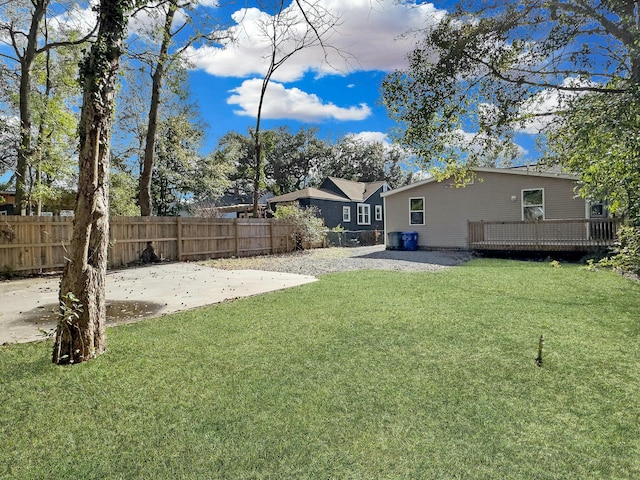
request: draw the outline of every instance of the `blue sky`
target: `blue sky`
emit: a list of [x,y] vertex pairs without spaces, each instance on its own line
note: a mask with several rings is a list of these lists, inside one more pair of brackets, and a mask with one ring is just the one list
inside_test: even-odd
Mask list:
[[[338,18],[339,23],[326,43],[340,49],[340,54],[323,51],[318,47],[305,48],[290,58],[276,71],[268,88],[262,112],[264,130],[285,125],[295,131],[301,127],[318,127],[322,138],[334,139],[347,134],[356,134],[366,139],[383,140],[392,125],[379,101],[380,85],[386,73],[405,66],[405,58],[416,38],[403,36],[406,32],[433,24],[447,12],[433,3],[404,2],[400,4],[394,0],[322,0],[321,5]],[[236,2],[226,7],[217,9],[215,13],[223,22],[229,21],[237,42],[221,46],[201,46],[188,51],[194,67],[190,74],[191,91],[209,128],[207,148],[215,146],[218,138],[231,130],[246,133],[248,128],[254,126],[261,82],[268,65],[263,57],[271,50],[259,30],[260,23],[270,19],[267,14],[255,8],[243,8],[255,2]]]
[[[333,140],[348,134],[356,135],[363,139],[389,142],[388,132],[394,126],[380,102],[380,86],[385,74],[406,67],[406,56],[419,38],[406,32],[423,30],[439,21],[456,2],[450,1],[423,2],[418,0],[321,0],[320,5],[337,18],[339,23],[326,43],[341,50],[339,55],[314,47],[300,51],[286,61],[274,75],[267,91],[262,113],[262,129],[268,129],[285,125],[294,131],[301,127],[318,127],[320,137]],[[261,81],[268,66],[264,58],[271,49],[258,28],[270,19],[269,14],[255,7],[256,2],[233,2],[224,8],[202,6],[220,19],[236,37],[236,42],[223,45],[202,45],[187,52],[194,66],[190,74],[190,88],[202,115],[209,126],[206,149],[214,148],[219,138],[230,130],[245,133],[254,126]],[[532,161],[535,148],[533,136],[522,132],[517,137],[524,161]]]
[[[439,21],[456,2],[452,0],[428,2],[420,0],[319,0],[319,5],[339,21],[326,43],[340,52],[313,47],[304,49],[290,58],[276,71],[268,88],[262,113],[264,130],[287,125],[293,132],[302,127],[318,127],[320,137],[332,141],[349,134],[368,140],[389,142],[388,132],[394,126],[380,102],[380,86],[385,74],[406,67],[406,56],[420,36],[406,35],[411,31],[423,30]],[[197,0],[198,7],[191,16],[197,24],[203,14],[216,18],[220,36],[232,33],[237,41],[211,45],[198,45],[187,52],[192,65],[188,78],[192,97],[208,127],[203,154],[215,148],[220,137],[232,130],[245,134],[254,126],[261,82],[267,67],[264,56],[271,50],[259,30],[261,24],[270,20],[269,14],[255,6],[273,4],[272,0],[253,1],[221,0]],[[86,1],[76,3],[77,9],[56,19],[61,22],[88,26],[94,16]],[[155,22],[148,13],[144,13],[130,22],[130,34],[141,33],[146,25]],[[521,134],[518,138],[524,157],[534,150],[532,136]],[[179,12],[177,23],[184,21],[187,12]],[[292,12],[298,12],[289,2]],[[313,3],[317,0],[301,0]]]

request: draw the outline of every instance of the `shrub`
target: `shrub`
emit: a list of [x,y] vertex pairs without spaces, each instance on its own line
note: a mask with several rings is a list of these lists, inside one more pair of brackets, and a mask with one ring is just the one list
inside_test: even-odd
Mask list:
[[620,242],[619,246],[616,250],[614,255],[601,261],[602,265],[619,269],[625,272],[635,274],[640,274],[640,227],[624,226],[619,231],[619,236]]
[[274,217],[281,219],[285,219],[291,221],[294,225],[293,237],[296,241],[298,248],[302,249],[302,242],[307,242],[314,243],[321,242],[324,238],[326,228],[323,219],[319,217],[320,212],[318,208],[312,207],[302,208],[296,203],[278,205]]

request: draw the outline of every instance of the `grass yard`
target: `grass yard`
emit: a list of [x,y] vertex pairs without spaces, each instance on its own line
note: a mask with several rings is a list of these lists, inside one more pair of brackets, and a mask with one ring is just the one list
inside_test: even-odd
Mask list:
[[[23,479],[428,479],[432,478],[497,479],[640,479],[640,284],[605,271],[589,271],[579,266],[477,259],[447,272],[425,273],[368,271],[328,275],[315,284],[109,329],[108,352],[93,362],[71,367],[56,367],[49,362],[51,342],[0,347],[0,478]],[[543,368],[535,366],[539,335],[545,334]]]

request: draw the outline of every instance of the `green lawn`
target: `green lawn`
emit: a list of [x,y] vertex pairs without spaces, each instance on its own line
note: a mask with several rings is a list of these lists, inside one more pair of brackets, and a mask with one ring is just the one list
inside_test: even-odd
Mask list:
[[[478,260],[442,273],[356,272],[323,276],[319,283],[110,329],[108,352],[95,361],[71,367],[56,367],[49,362],[51,342],[0,347],[0,478],[121,479],[380,479],[384,478],[581,479],[640,479],[640,284],[605,271],[591,272],[580,266],[489,260]],[[535,366],[539,335],[546,336],[543,368]]]

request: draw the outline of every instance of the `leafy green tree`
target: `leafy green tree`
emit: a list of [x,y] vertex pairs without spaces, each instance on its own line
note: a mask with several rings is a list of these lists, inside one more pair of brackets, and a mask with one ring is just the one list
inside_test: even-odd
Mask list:
[[[635,95],[640,78],[640,55],[638,31],[639,10],[637,0],[590,2],[571,0],[520,0],[509,2],[492,0],[483,2],[463,1],[458,3],[455,11],[434,28],[424,32],[424,37],[409,56],[409,67],[388,76],[383,83],[382,96],[390,116],[399,123],[395,136],[400,144],[414,152],[428,165],[447,171],[449,166],[507,163],[518,155],[513,139],[515,131],[532,127],[536,120],[550,120],[572,110],[572,100],[585,93],[598,93],[612,97],[627,94]],[[551,109],[543,101],[552,97],[559,99]]]
[[[229,187],[236,195],[249,195],[253,196],[255,173],[255,156],[254,152],[255,144],[253,139],[253,135],[250,130],[249,135],[243,135],[237,132],[230,132],[221,137],[216,148],[216,154],[226,158],[234,167],[229,178],[231,183]],[[259,186],[259,195],[265,192],[264,165],[260,165],[263,169]],[[268,132],[261,132],[263,137],[271,136]],[[265,145],[265,139],[261,144]]]
[[331,153],[325,157],[325,162],[319,166],[320,179],[330,176],[361,182],[387,181],[392,188],[398,187],[407,183],[409,173],[404,166],[409,162],[409,157],[396,147],[387,150],[381,142],[372,142],[363,140],[351,135],[338,140],[331,148]]
[[547,133],[545,146],[548,162],[561,164],[569,171],[580,172],[582,196],[598,202],[606,199],[610,210],[614,213],[625,216],[630,223],[640,227],[640,98],[630,92],[625,94],[613,95],[598,93],[585,94],[572,102],[571,111],[562,116]]
[[16,65],[15,73],[11,76],[16,79],[18,96],[18,111],[20,122],[15,174],[16,194],[16,203],[19,215],[26,213],[27,201],[27,178],[29,165],[35,164],[34,157],[32,92],[33,86],[33,73],[36,62],[42,54],[64,46],[79,45],[87,41],[95,30],[82,37],[75,30],[67,31],[59,27],[53,39],[53,30],[49,28],[48,18],[74,8],[75,2],[41,0],[0,2],[0,41],[9,48],[0,53],[0,57],[12,62]]
[[136,202],[138,187],[138,182],[127,169],[113,168],[110,174],[109,199],[109,213],[111,217],[116,216],[139,216],[139,208]]
[[217,153],[204,156],[199,153],[204,136],[204,127],[194,120],[195,113],[187,107],[183,112],[170,117],[159,125],[159,134],[156,146],[156,160],[154,164],[154,179],[152,183],[152,193],[154,212],[160,216],[178,215],[182,210],[189,210],[192,204],[204,201],[211,201],[223,195],[230,184],[228,177],[233,167],[224,156]]
[[49,211],[73,208],[73,202],[62,201],[68,191],[73,190],[77,176],[77,163],[74,163],[77,147],[77,115],[76,111],[80,90],[77,80],[77,66],[80,60],[80,48],[76,46],[61,46],[54,51],[48,50],[41,56],[36,59],[33,78],[34,84],[31,101],[33,126],[37,132],[34,136],[34,149],[27,171],[27,212],[31,213],[32,206],[36,208],[35,213],[39,215],[45,205]]
[[317,138],[318,128],[301,128],[295,133],[291,133],[287,127],[282,127],[273,131],[273,147],[266,156],[265,169],[266,184],[269,190],[276,195],[280,195],[304,188],[306,185],[318,183],[317,177],[320,166],[327,163],[332,151],[331,146],[326,142]]
[[[184,73],[185,62],[183,52],[196,41],[213,40],[213,34],[204,34],[194,27],[191,16],[198,5],[198,1],[188,0],[159,0],[148,4],[141,9],[159,23],[137,38],[135,44],[139,47],[143,38],[148,38],[151,44],[156,43],[157,52],[152,53],[153,45],[148,45],[139,52],[131,50],[128,54],[147,68],[151,81],[145,141],[140,178],[139,203],[142,216],[150,216],[152,211],[151,189],[158,124],[161,120],[160,112],[162,101],[162,92],[164,84],[172,79],[166,77],[177,72],[179,76]],[[187,27],[191,28],[192,35],[184,35]],[[200,15],[199,22],[204,23],[204,16]]]

